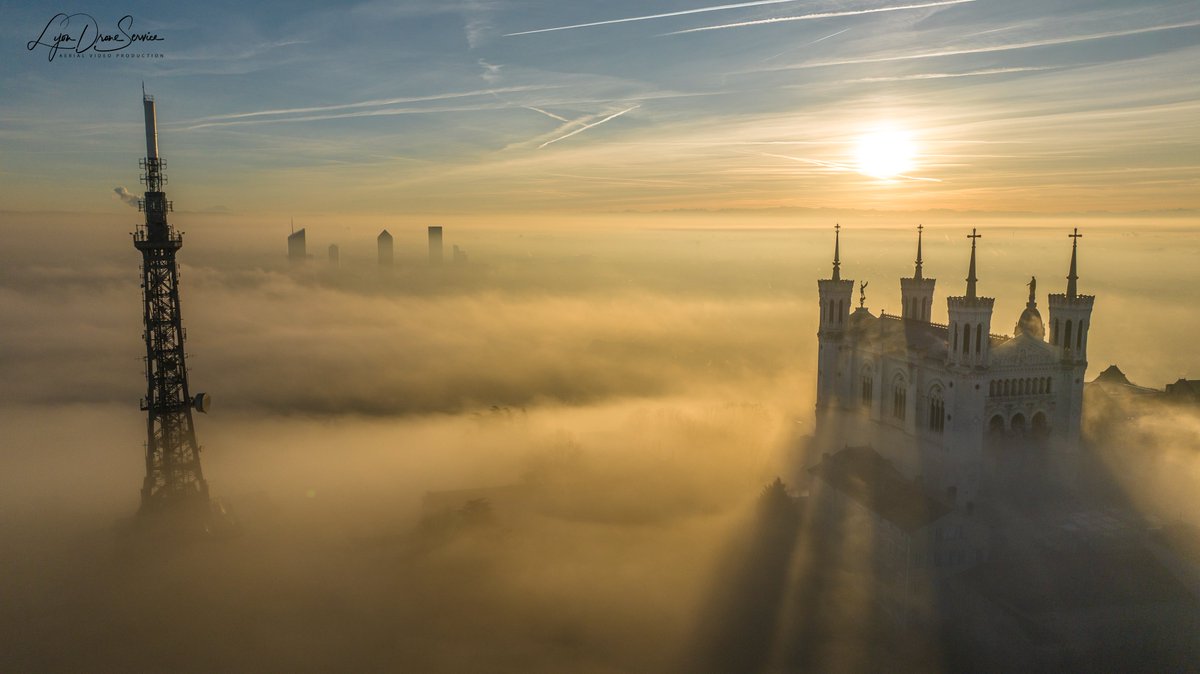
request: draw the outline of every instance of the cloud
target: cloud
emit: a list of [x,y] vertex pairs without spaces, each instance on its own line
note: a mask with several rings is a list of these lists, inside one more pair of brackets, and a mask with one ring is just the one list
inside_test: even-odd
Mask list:
[[134,208],[139,208],[140,200],[137,196],[131,193],[123,186],[120,186],[113,188],[113,192],[121,201]]
[[501,78],[501,70],[504,65],[491,64],[481,58],[477,60],[477,64],[483,69],[481,76],[484,80],[492,84]]

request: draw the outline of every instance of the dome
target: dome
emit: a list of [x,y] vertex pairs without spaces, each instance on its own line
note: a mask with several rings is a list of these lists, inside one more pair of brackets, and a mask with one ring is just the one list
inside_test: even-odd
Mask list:
[[1039,340],[1044,340],[1045,336],[1045,329],[1043,320],[1036,306],[1027,306],[1020,316],[1014,330],[1014,336],[1020,336],[1026,334]]

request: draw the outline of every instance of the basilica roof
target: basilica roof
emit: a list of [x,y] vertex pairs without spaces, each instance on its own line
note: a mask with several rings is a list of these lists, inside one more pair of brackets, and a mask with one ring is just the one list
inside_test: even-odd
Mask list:
[[998,344],[992,343],[991,361],[992,367],[1016,365],[1035,365],[1052,364],[1058,362],[1058,358],[1055,348],[1039,337],[1027,332],[1018,331],[1018,336]]

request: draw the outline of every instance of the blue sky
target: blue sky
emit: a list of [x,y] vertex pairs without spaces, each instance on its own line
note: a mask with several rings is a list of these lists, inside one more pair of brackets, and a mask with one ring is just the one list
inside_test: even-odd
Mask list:
[[[281,213],[530,213],[627,210],[816,208],[935,209],[1054,212],[1196,209],[1200,200],[1200,5],[1194,1],[1096,2],[1006,0],[711,3],[674,1],[589,3],[482,0],[454,2],[276,3],[85,3],[73,7],[4,3],[0,35],[0,199],[10,210],[91,212],[126,208],[111,195],[117,185],[136,191],[136,158],[141,155],[139,98],[142,80],[159,101],[161,144],[170,166],[172,198],[191,209],[271,216]],[[25,47],[59,10],[89,13],[104,27],[132,14],[134,31],[152,31],[165,38],[153,48],[162,59],[47,59],[48,50]],[[881,181],[854,170],[855,139],[881,126],[910,134],[919,154],[906,177]]]

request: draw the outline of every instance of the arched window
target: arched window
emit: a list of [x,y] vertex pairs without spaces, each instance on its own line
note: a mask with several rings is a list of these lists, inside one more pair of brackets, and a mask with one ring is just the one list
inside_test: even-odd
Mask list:
[[1004,429],[1004,421],[1002,417],[997,414],[990,419],[988,428],[989,434],[996,435],[1003,433]]
[[928,320],[927,314],[928,312],[928,298],[922,298],[921,303],[921,314],[920,316],[921,320]]
[[1026,429],[1026,420],[1022,413],[1018,413],[1013,416],[1010,424],[1011,430],[1015,433],[1024,433]]
[[962,349],[963,354],[969,354],[970,336],[970,326],[968,323],[964,328],[963,336]]
[[829,300],[828,313],[828,319],[831,323],[835,321],[834,300]]
[[1046,416],[1043,412],[1039,411],[1034,414],[1031,423],[1032,434],[1039,437],[1044,437],[1049,434],[1049,429]]
[[929,416],[928,425],[931,432],[940,433],[944,432],[945,420],[945,411],[941,388],[936,386],[930,391],[929,400]]
[[1083,321],[1080,321],[1077,327],[1078,328],[1076,338],[1076,350],[1082,350],[1082,340],[1084,333],[1085,326]]
[[1059,341],[1059,321],[1057,318],[1052,321],[1051,337],[1051,341],[1053,345],[1058,345]]
[[1010,395],[1010,381],[1006,379],[1002,383],[1002,395],[1006,396]]
[[957,346],[958,340],[958,324],[954,322],[952,330],[952,338],[949,345],[949,349],[952,353]]
[[861,381],[861,404],[867,408],[871,405],[873,398],[873,378],[869,371],[864,371]]
[[893,383],[893,408],[892,413],[894,418],[898,420],[903,421],[906,417],[907,406],[906,401],[907,387],[903,378],[897,377]]
[[975,353],[978,354],[981,352],[982,336],[981,332],[982,324],[976,324],[975,347]]
[[1067,319],[1065,326],[1065,330],[1063,344],[1064,348],[1068,350],[1071,348],[1072,328],[1072,321]]

